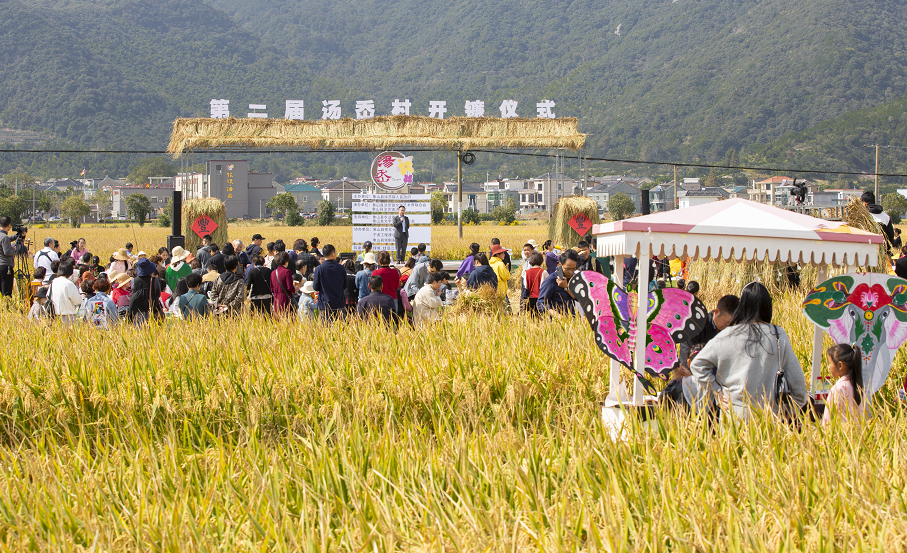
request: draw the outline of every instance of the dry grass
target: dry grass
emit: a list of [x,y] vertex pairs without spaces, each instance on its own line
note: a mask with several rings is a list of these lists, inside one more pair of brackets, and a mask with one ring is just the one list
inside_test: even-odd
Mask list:
[[578,212],[583,214],[590,220],[590,226],[588,232],[583,234],[591,234],[591,224],[598,224],[600,220],[597,202],[588,197],[580,196],[568,196],[558,200],[554,206],[553,215],[549,221],[549,238],[563,249],[571,248],[583,239],[568,223]]
[[[874,220],[869,212],[859,199],[855,197],[851,197],[846,207],[844,219],[849,226],[884,236],[884,232],[879,224]],[[887,244],[884,240],[879,246],[878,263],[875,267],[865,267],[868,272],[888,272],[890,265]]]
[[210,233],[214,242],[220,245],[226,243],[229,239],[228,225],[225,206],[224,202],[216,198],[205,198],[203,199],[193,199],[185,201],[182,206],[182,226],[186,250],[194,253],[201,244],[201,238],[192,230],[192,226],[197,218],[207,214],[218,226],[214,232]]
[[577,118],[536,119],[512,118],[505,119],[489,117],[481,118],[452,117],[443,120],[421,116],[380,116],[370,119],[308,120],[260,119],[227,118],[223,119],[199,118],[192,119],[180,118],[175,121],[167,151],[176,156],[190,150],[231,146],[254,147],[303,147],[315,150],[332,148],[384,150],[407,146],[457,150],[465,150],[484,147],[499,148],[558,148],[581,149],[585,143],[585,135],[577,132]]

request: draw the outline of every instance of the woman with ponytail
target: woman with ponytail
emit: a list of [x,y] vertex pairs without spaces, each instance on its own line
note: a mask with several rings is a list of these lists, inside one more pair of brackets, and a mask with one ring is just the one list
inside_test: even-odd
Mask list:
[[845,344],[837,344],[827,350],[827,357],[831,375],[838,378],[825,400],[825,410],[823,416],[823,425],[832,420],[833,413],[842,415],[845,420],[858,420],[863,417],[862,402],[864,390],[862,375],[861,348]]

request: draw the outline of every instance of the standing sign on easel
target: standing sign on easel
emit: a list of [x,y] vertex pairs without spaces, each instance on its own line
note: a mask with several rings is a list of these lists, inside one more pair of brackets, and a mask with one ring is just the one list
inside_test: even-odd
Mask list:
[[409,242],[407,248],[423,243],[427,245],[430,252],[431,235],[430,194],[414,194],[396,193],[403,191],[413,183],[413,158],[397,152],[383,152],[374,158],[371,167],[372,181],[378,188],[387,192],[376,194],[354,194],[352,209],[353,234],[352,239],[354,251],[362,251],[364,241],[372,242],[374,251],[393,251],[395,246],[393,220],[397,214],[399,206],[404,206],[410,221]]

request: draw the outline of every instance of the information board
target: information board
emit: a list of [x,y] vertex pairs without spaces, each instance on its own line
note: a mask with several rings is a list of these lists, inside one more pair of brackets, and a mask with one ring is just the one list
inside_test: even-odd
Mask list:
[[430,252],[431,246],[431,237],[430,194],[405,194],[389,193],[387,194],[353,194],[352,214],[353,229],[352,242],[354,251],[362,251],[364,241],[370,241],[374,252],[383,251],[394,252],[395,248],[394,231],[392,221],[401,205],[406,208],[406,215],[410,221],[409,239],[407,250],[424,242]]

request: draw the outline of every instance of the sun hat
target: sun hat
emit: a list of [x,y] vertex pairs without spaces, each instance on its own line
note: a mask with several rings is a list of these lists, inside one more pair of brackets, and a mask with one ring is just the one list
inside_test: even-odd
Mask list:
[[127,261],[130,259],[130,255],[126,248],[120,248],[117,252],[112,255],[113,258],[120,261]]
[[118,287],[122,287],[127,282],[131,281],[131,277],[127,273],[119,273],[114,280]]
[[535,249],[538,247],[535,239],[528,239],[526,243],[530,245]]
[[143,251],[139,251],[136,257],[141,258],[147,258],[147,253]]
[[501,246],[497,244],[496,244],[492,246],[491,251],[491,256],[495,256],[501,253],[505,253],[507,250]]
[[110,269],[100,274],[105,274],[107,275],[107,279],[111,281],[112,282],[116,280],[116,278],[120,273],[115,268],[111,267]]
[[146,258],[141,258],[136,265],[136,269],[138,277],[144,277],[151,276],[157,273],[157,266]]
[[315,292],[314,288],[313,283],[312,281],[306,281],[303,285],[302,290],[301,288],[302,293],[309,294],[311,294]]
[[172,262],[177,262],[185,260],[189,255],[189,254],[183,247],[179,246],[175,246],[172,251],[171,258]]
[[367,253],[363,255],[363,263],[366,264],[376,264],[376,257],[374,253],[370,252]]

